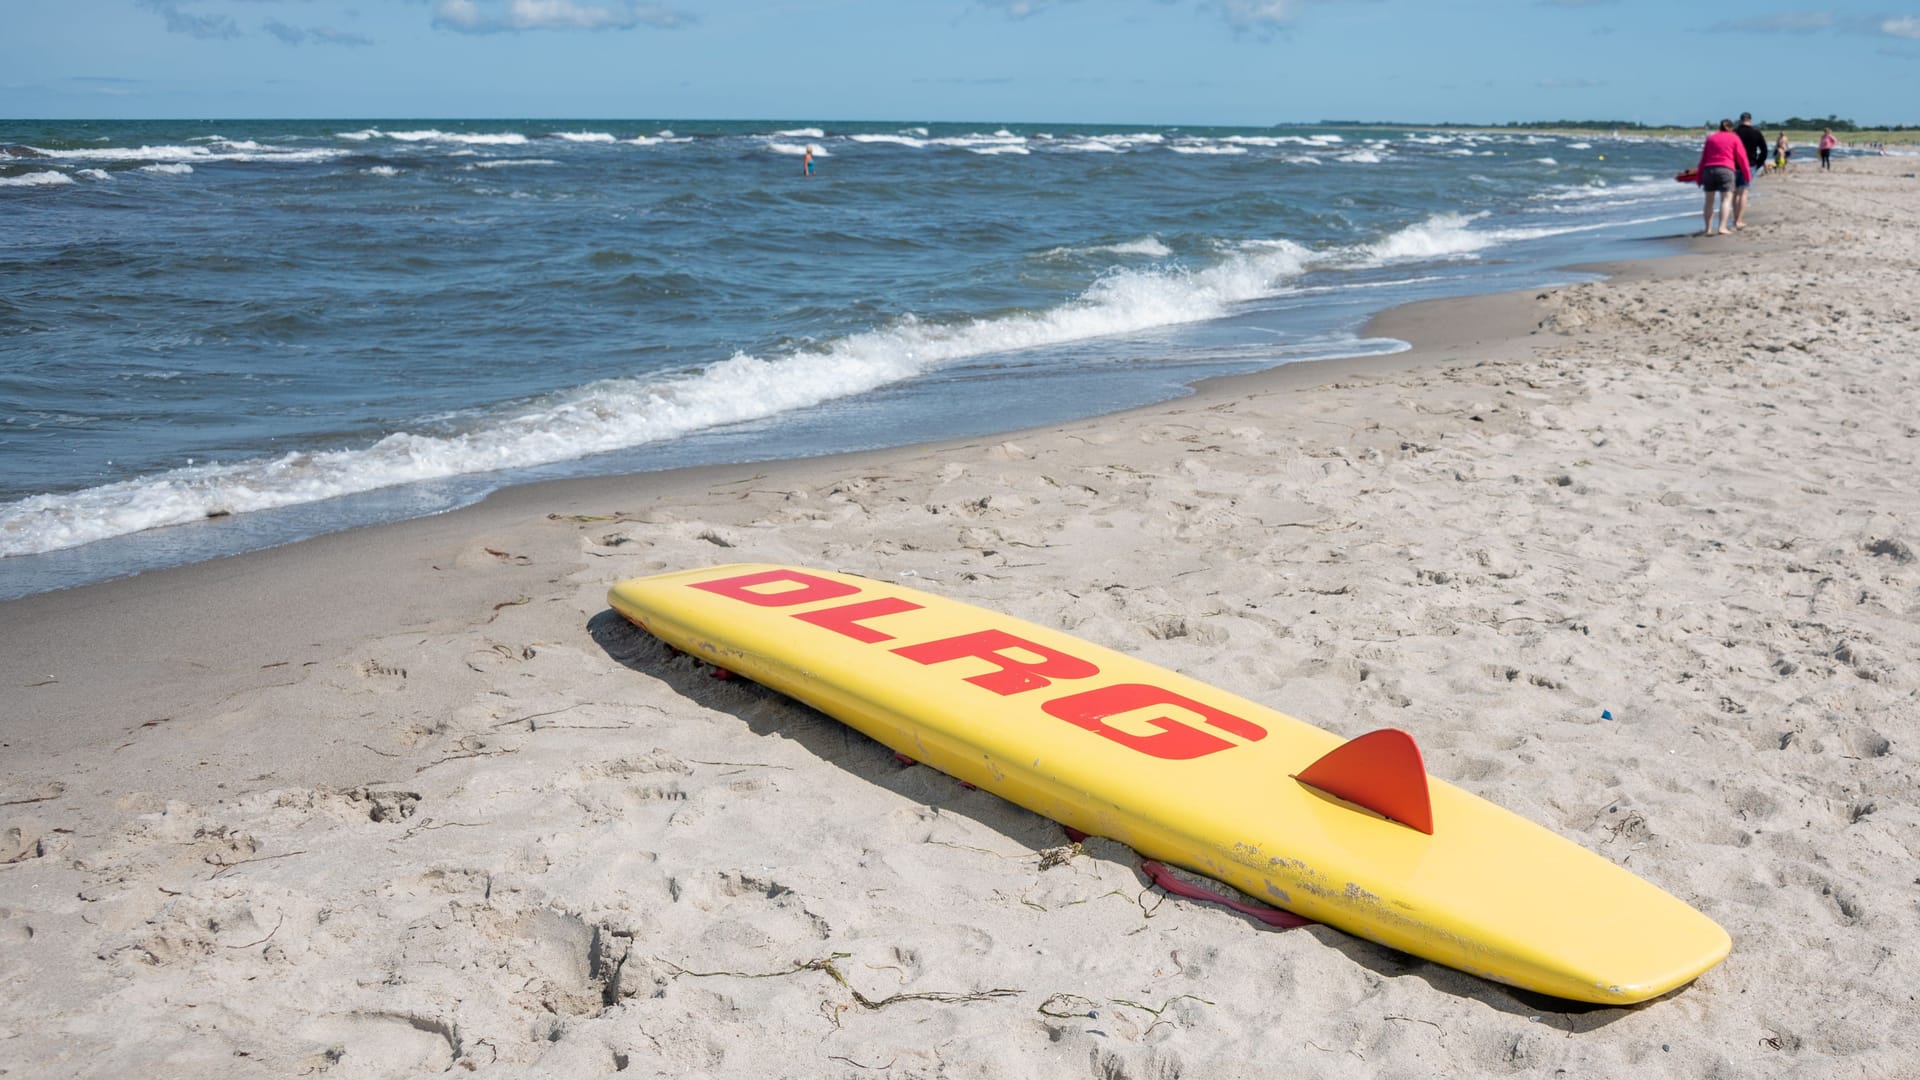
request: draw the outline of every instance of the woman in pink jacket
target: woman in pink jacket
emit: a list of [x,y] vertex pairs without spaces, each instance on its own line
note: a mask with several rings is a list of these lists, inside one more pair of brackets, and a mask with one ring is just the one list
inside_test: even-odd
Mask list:
[[[1730,119],[1722,119],[1717,129],[1706,138],[1698,165],[1699,183],[1705,193],[1703,213],[1703,231],[1696,235],[1732,235],[1733,199],[1737,178],[1742,182],[1751,182],[1751,173],[1745,148]],[[1715,229],[1716,203],[1720,226]]]

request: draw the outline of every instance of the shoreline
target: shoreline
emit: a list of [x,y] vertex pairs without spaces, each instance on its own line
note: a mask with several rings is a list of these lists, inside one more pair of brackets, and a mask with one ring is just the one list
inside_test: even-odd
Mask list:
[[[1145,404],[1003,431],[941,437],[911,443],[860,450],[835,450],[800,458],[768,458],[708,465],[687,465],[635,472],[597,473],[559,479],[508,481],[449,509],[417,511],[396,519],[367,521],[283,539],[244,541],[260,545],[225,551],[213,543],[186,562],[168,561],[169,556],[118,556],[140,568],[14,595],[0,595],[0,606],[50,593],[115,583],[206,562],[220,562],[329,536],[471,510],[517,489],[602,481],[615,483],[712,468],[779,468],[791,462],[957,445],[990,438],[1014,437],[1071,423],[1149,410],[1191,398],[1212,384],[1285,387],[1304,386],[1354,373],[1393,371],[1420,348],[1409,336],[1443,335],[1436,344],[1455,344],[1451,318],[1432,319],[1395,315],[1403,309],[1412,312],[1510,294],[1516,298],[1560,285],[1540,285],[1492,293],[1475,293],[1406,302],[1374,313],[1355,330],[1356,342],[1383,337],[1403,341],[1410,347],[1395,353],[1342,356],[1286,363],[1257,371],[1197,378],[1184,384],[1184,393]],[[141,532],[111,536],[92,543],[14,557],[23,560],[46,559],[71,560],[96,544],[106,547],[157,537],[178,530],[225,529],[230,523],[211,519],[152,528]],[[1639,264],[1664,262],[1680,256],[1664,255],[1656,257],[1561,265],[1555,270],[1604,274],[1627,272]],[[1690,240],[1682,234],[1662,237],[1642,237],[1625,241],[1642,246]],[[348,500],[377,496],[388,488],[337,497]],[[1486,345],[1498,336],[1481,333],[1473,337],[1476,343]],[[451,478],[468,481],[485,474],[470,474]],[[1490,310],[1512,317],[1499,303]],[[60,577],[58,569],[47,576]]]
[[[460,1067],[484,1075],[851,1075],[885,1066],[915,1075],[1238,1074],[1249,1068],[1347,1077],[1521,1071],[1685,1076],[1831,1070],[1894,1078],[1920,1051],[1920,1036],[1877,1020],[1909,1006],[1920,964],[1891,945],[1920,933],[1909,886],[1920,731],[1911,713],[1920,509],[1913,289],[1920,188],[1896,170],[1849,165],[1830,180],[1758,188],[1751,235],[1612,270],[1596,283],[1407,304],[1369,325],[1414,349],[1205,381],[1176,401],[1009,434],[821,458],[519,485],[457,511],[0,603],[2,717],[0,1043],[27,1072],[377,1076]],[[1583,1010],[1544,1002],[1317,927],[1283,933],[1148,889],[1126,849],[1096,840],[1055,866],[1039,858],[1064,842],[1047,821],[917,767],[758,687],[709,679],[606,611],[610,581],[688,565],[764,559],[899,579],[1122,649],[1348,735],[1386,725],[1413,731],[1433,772],[1625,865],[1728,927],[1734,955],[1690,986],[1640,1008]]]
[[[1355,378],[1391,376],[1460,360],[1471,350],[1474,363],[1519,360],[1538,347],[1529,341],[1536,297],[1556,286],[1410,302],[1387,309],[1363,324],[1358,336],[1402,339],[1410,347],[1395,353],[1339,357],[1193,381],[1180,398],[1027,429],[823,455],[509,484],[461,507],[423,516],[344,529],[268,547],[0,601],[0,667],[0,683],[58,663],[57,657],[91,647],[119,656],[137,655],[145,627],[86,625],[73,637],[47,632],[49,625],[74,624],[109,606],[181,608],[208,651],[243,668],[292,648],[292,637],[320,639],[310,645],[339,645],[365,635],[368,625],[399,626],[403,612],[418,614],[417,597],[395,597],[379,581],[420,567],[423,552],[439,552],[450,566],[460,564],[474,535],[502,533],[546,515],[578,514],[613,502],[689,500],[712,496],[729,485],[771,478],[778,482],[822,470],[833,473],[883,465],[898,458],[962,455],[990,444],[1051,436],[1085,425],[1096,428],[1151,419],[1169,410],[1209,407],[1256,394],[1305,391]],[[261,637],[257,626],[228,622],[217,615],[236,606],[235,599],[275,591],[288,579],[296,591],[276,604],[303,612],[300,631],[284,640]],[[1566,267],[1573,270],[1658,279],[1660,265],[1699,254]],[[453,601],[428,619],[454,618],[480,597],[461,591],[434,598]],[[5,626],[37,628],[29,640],[12,640]],[[84,722],[79,711],[57,717],[61,725]],[[141,678],[150,687],[159,676],[148,670]]]

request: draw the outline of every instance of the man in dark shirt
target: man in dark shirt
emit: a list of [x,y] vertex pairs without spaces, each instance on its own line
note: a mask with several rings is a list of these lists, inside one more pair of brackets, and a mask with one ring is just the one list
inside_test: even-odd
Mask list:
[[[1752,113],[1743,112],[1735,132],[1740,138],[1746,151],[1752,176],[1758,176],[1765,168],[1768,144],[1763,132],[1752,123]],[[1736,177],[1736,189],[1734,195],[1734,229],[1743,228],[1749,188],[1747,184],[1740,184]]]

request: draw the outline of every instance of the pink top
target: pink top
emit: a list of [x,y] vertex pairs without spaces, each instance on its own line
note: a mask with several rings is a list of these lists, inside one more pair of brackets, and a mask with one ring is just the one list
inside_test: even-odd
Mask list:
[[1733,168],[1743,180],[1751,182],[1751,173],[1744,145],[1738,135],[1730,131],[1715,131],[1706,137],[1698,167],[1702,171],[1715,167]]
[[1819,141],[1818,145],[1819,149],[1831,149],[1836,146],[1838,141],[1835,136],[1829,132],[1824,134]]

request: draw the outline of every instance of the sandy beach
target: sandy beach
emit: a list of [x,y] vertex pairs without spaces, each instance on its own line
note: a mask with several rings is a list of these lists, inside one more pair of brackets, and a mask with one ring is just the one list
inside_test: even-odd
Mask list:
[[[1011,1077],[1912,1077],[1920,1049],[1917,787],[1920,629],[1920,186],[1913,158],[1884,158],[1760,181],[1745,235],[1685,242],[1676,258],[1608,267],[1604,282],[1398,308],[1369,329],[1414,343],[1411,352],[1216,381],[1164,406],[991,438],[846,456],[513,488],[467,510],[0,605],[0,1076],[324,1076]],[[678,658],[607,610],[611,582],[666,570],[741,560],[799,563],[896,580],[1042,623],[1179,670],[1347,736],[1393,725],[1416,735],[1432,772],[1623,864],[1726,926],[1734,952],[1690,987],[1632,1009],[1583,1008],[1526,995],[1317,926],[1287,931],[1151,889],[1131,851],[1098,839],[1074,850],[1055,824],[924,768],[776,694]]]

